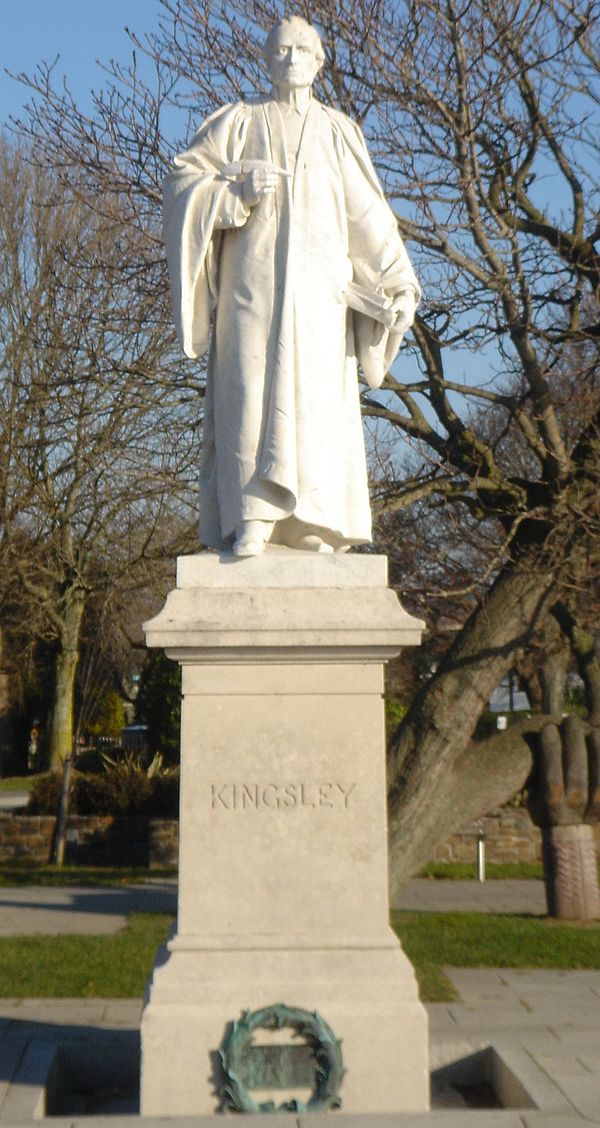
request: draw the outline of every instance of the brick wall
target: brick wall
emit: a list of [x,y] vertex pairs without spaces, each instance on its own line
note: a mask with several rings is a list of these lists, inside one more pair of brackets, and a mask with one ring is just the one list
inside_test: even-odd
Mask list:
[[[107,816],[72,816],[68,818],[65,860],[67,864],[115,866],[122,865],[148,866],[177,865],[178,823],[173,820],[134,818],[118,818]],[[25,860],[39,864],[46,864],[52,859],[56,821],[55,817],[0,814],[0,861]]]
[[[105,816],[71,816],[68,821],[65,861],[69,864],[118,866],[133,865],[155,867],[177,865],[179,823],[175,820],[132,818],[116,818]],[[494,812],[451,836],[434,851],[431,860],[439,862],[455,861],[475,862],[477,827],[482,826],[485,836],[486,862],[528,862],[541,860],[541,834],[531,821],[525,809],[508,807]],[[0,814],[0,862],[23,859],[45,865],[51,860],[56,822],[55,817]],[[593,828],[600,854],[600,825]]]
[[[463,828],[437,847],[430,861],[441,862],[474,862],[476,858],[476,847],[477,831],[480,826],[485,836],[485,856],[487,862],[500,863],[537,862],[541,861],[541,832],[532,822],[526,810],[521,808],[506,807],[492,813]],[[594,827],[597,848],[600,854],[600,824]]]

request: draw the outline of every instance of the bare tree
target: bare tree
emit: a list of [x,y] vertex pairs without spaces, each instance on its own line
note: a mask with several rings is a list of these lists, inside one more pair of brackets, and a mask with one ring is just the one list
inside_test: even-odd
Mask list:
[[[386,475],[374,490],[374,504],[390,528],[391,514],[427,503],[463,506],[474,529],[491,530],[496,543],[484,581],[474,587],[465,623],[407,715],[389,756],[390,820],[394,881],[400,882],[426,859],[433,845],[457,825],[501,801],[522,785],[533,763],[529,742],[515,730],[477,746],[471,742],[475,724],[493,689],[533,637],[560,597],[582,584],[582,562],[595,559],[598,530],[598,340],[600,336],[598,229],[598,3],[594,0],[506,0],[490,5],[480,0],[402,0],[393,5],[374,0],[307,0],[290,7],[315,21],[323,34],[328,63],[321,75],[321,95],[361,122],[426,293],[413,336],[381,393],[365,394],[364,412],[412,444],[411,471]],[[226,6],[194,0],[162,0],[163,19],[158,32],[136,46],[155,60],[155,87],[144,87],[134,68],[112,67],[92,113],[85,117],[44,66],[28,83],[36,96],[25,131],[35,138],[38,157],[104,211],[115,194],[127,200],[127,222],[153,247],[153,217],[171,146],[160,133],[164,110],[179,111],[181,139],[215,105],[266,88],[259,43],[281,4],[239,0]],[[157,286],[161,268],[147,269],[148,250],[136,281]]]
[[[139,583],[155,560],[172,555],[178,544],[187,543],[193,523],[190,485],[194,475],[196,402],[190,419],[188,387],[177,384],[163,312],[152,295],[143,300],[131,294],[123,278],[122,220],[113,200],[111,217],[100,217],[77,199],[60,191],[51,173],[32,172],[21,155],[5,147],[2,153],[3,212],[0,221],[3,350],[1,355],[2,391],[8,409],[3,415],[3,555],[27,603],[32,634],[57,640],[56,679],[50,743],[51,763],[57,764],[71,752],[73,740],[73,701],[82,620],[87,602],[94,593],[109,599],[116,586],[136,572]],[[124,240],[135,261],[131,231]]]

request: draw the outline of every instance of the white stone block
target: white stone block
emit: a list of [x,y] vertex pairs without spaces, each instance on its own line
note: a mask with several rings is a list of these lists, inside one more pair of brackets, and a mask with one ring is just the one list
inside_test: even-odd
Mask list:
[[[409,637],[418,638],[421,624],[407,615],[385,584],[385,560],[367,556],[342,557],[337,573],[329,556],[281,552],[284,569],[275,576],[271,554],[235,564],[235,574],[249,576],[248,587],[227,588],[223,577],[233,573],[226,559],[208,555],[179,563],[180,583],[207,578],[205,587],[183,586],[170,595],[163,613],[146,626],[149,645],[162,645],[183,664],[180,884],[177,933],[156,965],[142,1024],[142,1115],[207,1115],[219,1109],[219,1049],[230,1023],[250,1011],[281,1003],[320,1013],[342,1043],[345,1074],[341,1094],[344,1112],[422,1111],[428,1107],[427,1022],[412,969],[388,923],[385,758],[382,661]],[[285,1095],[275,1090],[270,1094],[278,1105]]]

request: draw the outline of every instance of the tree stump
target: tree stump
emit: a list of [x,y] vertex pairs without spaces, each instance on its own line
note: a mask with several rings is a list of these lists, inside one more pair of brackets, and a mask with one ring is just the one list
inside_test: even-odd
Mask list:
[[591,826],[600,817],[600,730],[571,714],[559,724],[548,723],[535,738],[535,766],[530,788],[529,809],[533,820],[542,830],[544,875],[549,914],[560,919],[589,921],[600,919],[600,896],[596,855]]

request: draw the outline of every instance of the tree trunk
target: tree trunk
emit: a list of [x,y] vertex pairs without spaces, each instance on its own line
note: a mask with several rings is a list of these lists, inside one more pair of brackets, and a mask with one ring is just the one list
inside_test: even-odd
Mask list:
[[560,919],[590,921],[600,919],[600,896],[594,839],[591,827],[584,824],[551,826],[542,828],[543,846],[544,877],[549,915]]
[[568,655],[564,652],[555,652],[547,656],[542,662],[540,668],[540,678],[542,690],[542,711],[549,714],[562,715],[564,709],[568,663]]
[[6,769],[12,770],[11,755],[11,714],[10,679],[9,674],[4,665],[3,650],[3,632],[0,626],[0,776],[6,774]]
[[79,638],[85,603],[83,593],[78,591],[69,595],[65,610],[63,630],[61,636],[61,645],[56,664],[54,698],[50,737],[49,759],[51,768],[59,768],[73,751],[75,682],[79,655]]
[[499,576],[484,602],[476,609],[430,681],[416,697],[388,754],[389,822],[392,890],[396,889],[430,857],[433,847],[468,820],[481,815],[522,787],[531,767],[531,751],[521,731],[518,737],[510,729],[502,742],[496,738],[481,745],[471,745],[474,727],[494,688],[514,663],[516,652],[526,644],[553,591],[553,575],[531,560],[508,564]]

